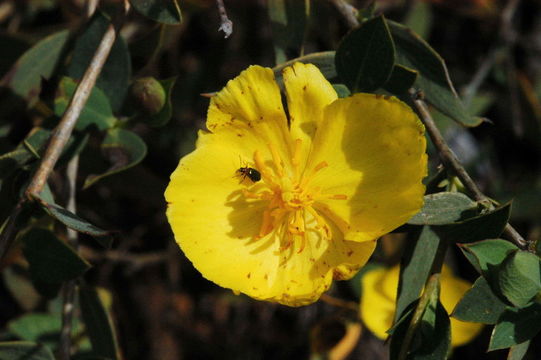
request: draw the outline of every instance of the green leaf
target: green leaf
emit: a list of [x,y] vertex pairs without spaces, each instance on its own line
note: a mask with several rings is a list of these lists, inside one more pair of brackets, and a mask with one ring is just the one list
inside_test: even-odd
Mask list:
[[[110,106],[114,111],[118,111],[123,103],[126,96],[131,75],[131,61],[128,48],[122,36],[118,36],[114,44],[95,85],[108,97]],[[77,38],[70,63],[66,75],[79,81],[88,67],[93,56],[100,43],[102,38],[111,21],[102,13],[98,11],[93,17],[85,30],[80,37]]]
[[[78,130],[83,130],[92,125],[96,126],[100,130],[105,130],[115,125],[117,121],[113,114],[108,98],[105,95],[99,88],[94,87],[89,97],[87,102],[80,115],[74,128]],[[65,77],[60,81],[58,92],[55,99],[54,110],[55,114],[59,117],[63,115],[75,91],[78,84],[70,78]]]
[[42,79],[50,79],[59,64],[69,37],[69,31],[65,30],[44,38],[23,54],[3,80],[7,80],[7,84],[13,91],[16,94],[28,101],[29,106],[32,106],[38,98],[41,88],[41,83]]
[[48,213],[48,214],[68,227],[74,230],[94,237],[103,247],[108,248],[111,246],[112,240],[112,232],[101,229],[76,215],[64,208],[56,204],[48,203],[42,199],[36,198],[38,202]]
[[518,307],[522,307],[528,304],[537,294],[541,292],[541,262],[537,255],[524,251],[514,251],[508,255],[501,265],[498,274],[498,279],[499,289],[504,296],[513,304]]
[[343,98],[347,97],[351,95],[351,93],[349,90],[345,85],[341,84],[332,84],[333,87],[337,94],[339,98]]
[[462,243],[467,243],[487,239],[499,237],[503,231],[509,219],[511,204],[507,204],[487,213],[448,225],[435,226],[435,230],[439,235],[451,241]]
[[519,250],[516,246],[510,242],[502,239],[492,239],[466,244],[459,244],[460,248],[478,272],[482,274],[490,281],[495,279],[491,279],[490,270],[499,266],[510,253]]
[[[406,359],[413,360],[441,360],[446,359],[450,348],[450,339],[451,335],[450,322],[448,315],[436,296],[436,303],[431,302],[427,305],[416,330]],[[392,334],[390,348],[390,360],[399,359],[399,354],[407,331],[410,325],[414,313],[412,310],[394,329]]]
[[164,24],[173,25],[179,25],[182,21],[182,15],[177,0],[130,0],[131,5],[141,14],[153,20]]
[[395,60],[395,51],[394,46],[387,23],[383,16],[380,16],[367,21],[346,35],[340,43],[336,52],[335,61],[336,70],[339,76],[352,92],[368,92],[373,91],[383,86],[387,81],[391,75]]
[[86,286],[82,286],[79,290],[81,312],[86,326],[86,330],[91,342],[93,351],[95,355],[113,359],[121,359],[120,353],[112,320],[108,310],[98,295],[98,291],[94,288]]
[[157,127],[161,127],[167,124],[171,118],[173,111],[171,97],[176,80],[176,77],[158,81],[162,85],[165,92],[166,102],[160,111],[156,114],[148,118],[147,122],[150,126]]
[[496,350],[510,347],[514,345],[520,344],[533,338],[541,329],[541,304],[535,303],[527,307],[519,309],[513,308],[508,309],[501,317],[499,322],[494,328],[492,333],[488,351]]
[[424,226],[420,233],[410,235],[419,237],[416,239],[409,238],[406,244],[404,255],[401,262],[400,277],[398,289],[397,308],[395,315],[395,321],[408,305],[415,301],[419,297],[431,270],[433,261],[440,243],[442,241],[430,226]]
[[136,165],[146,156],[147,148],[143,140],[136,134],[127,130],[121,129],[110,129],[107,133],[101,145],[102,151],[111,163],[111,167],[105,172],[99,175],[91,175],[87,177],[83,189],[87,188],[102,178],[124,171]]
[[467,322],[472,322],[488,324],[496,324],[503,312],[509,307],[499,299],[492,291],[487,281],[484,277],[479,277],[468,291],[464,295],[452,312],[451,316],[459,320]]
[[29,133],[25,139],[11,152],[0,155],[0,179],[3,179],[12,174],[13,171],[32,160],[39,159],[41,152],[48,140],[51,133],[50,131],[35,126]]
[[0,358],[8,360],[55,360],[55,359],[51,351],[47,347],[42,344],[24,341],[15,341],[11,342],[0,342]]
[[398,95],[406,94],[416,81],[418,74],[417,70],[410,69],[402,65],[395,64],[393,68],[390,76],[386,83],[383,86],[383,88],[393,94]]
[[396,48],[397,63],[419,72],[415,85],[423,90],[426,100],[443,113],[463,125],[468,126],[477,126],[483,121],[479,118],[476,118],[469,115],[459,98],[451,82],[444,60],[421,38],[407,27],[395,22],[389,21],[388,23]]
[[279,64],[287,60],[290,54],[298,55],[301,51],[305,36],[305,32],[310,11],[310,0],[269,0],[267,6],[272,28],[276,63]]
[[47,283],[61,283],[65,281],[74,279],[82,275],[91,267],[90,264],[78,256],[76,252],[66,244],[58,239],[53,233],[47,230],[39,228],[33,228],[24,234],[21,241],[24,244],[23,251],[26,258],[29,263],[32,278]]
[[508,355],[507,360],[522,360],[526,354],[531,342],[530,340],[514,345],[510,348]]
[[326,79],[334,79],[337,75],[335,64],[335,51],[326,51],[322,52],[313,53],[293,59],[287,62],[278,65],[273,68],[273,71],[275,75],[276,80],[281,86],[283,83],[282,71],[285,67],[293,65],[295,62],[308,63],[313,64],[318,67]]
[[2,279],[5,286],[13,298],[14,298],[21,309],[27,312],[35,308],[42,301],[40,296],[25,273],[19,272],[16,266],[12,266],[10,267],[6,267],[2,272]]
[[477,203],[473,201],[464,194],[455,192],[442,192],[434,194],[426,195],[424,198],[424,205],[420,212],[408,221],[408,224],[417,225],[441,225],[454,223],[464,218],[466,213],[468,215],[477,209]]
[[58,344],[58,336],[61,330],[61,316],[45,313],[29,313],[9,322],[8,327],[9,332],[20,339],[35,342],[39,342],[44,344],[53,349]]

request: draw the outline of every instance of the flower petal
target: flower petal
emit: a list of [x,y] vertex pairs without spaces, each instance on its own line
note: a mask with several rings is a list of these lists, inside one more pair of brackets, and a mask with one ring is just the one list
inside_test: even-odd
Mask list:
[[367,328],[376,336],[381,339],[385,339],[388,337],[387,330],[392,326],[395,309],[396,285],[394,291],[394,297],[389,298],[382,288],[382,283],[388,270],[382,267],[365,272],[361,278],[362,296],[362,300],[360,304],[360,315]]
[[290,150],[291,146],[287,125],[287,119],[283,107],[279,87],[275,81],[274,74],[271,69],[258,66],[251,66],[235,78],[229,81],[226,86],[212,98],[208,111],[206,124],[209,131],[216,134],[225,127],[248,128],[252,130],[252,134],[256,137],[266,146],[271,143],[275,145],[283,159],[291,158]]
[[427,171],[426,141],[424,135],[424,127],[410,108],[395,98],[368,94],[356,94],[351,97],[337,100],[325,109],[325,118],[317,130],[307,170],[316,167],[324,161],[328,166],[318,172],[311,183],[321,188],[329,197],[318,201],[317,207],[337,224],[346,234],[346,239],[356,241],[369,241],[387,233],[405,222],[422,208],[423,202],[424,186],[421,182]]
[[283,76],[287,99],[290,124],[290,130],[292,139],[302,139],[302,155],[300,159],[300,164],[305,164],[316,129],[323,119],[324,108],[338,98],[336,92],[332,86],[325,78],[317,67],[312,64],[305,64],[297,62],[290,67],[286,67],[283,71]]

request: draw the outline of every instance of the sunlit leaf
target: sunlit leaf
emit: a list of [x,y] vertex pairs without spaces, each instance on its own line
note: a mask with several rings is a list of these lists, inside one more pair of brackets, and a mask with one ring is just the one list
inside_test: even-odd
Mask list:
[[510,253],[502,263],[498,273],[498,281],[499,289],[504,296],[513,304],[518,307],[522,307],[528,304],[539,293],[541,293],[541,261],[537,255],[524,251],[516,251]]
[[408,221],[408,224],[419,225],[441,225],[453,223],[465,218],[465,214],[469,215],[477,209],[477,203],[472,200],[464,194],[455,192],[442,192],[424,196],[424,205],[420,212]]
[[29,313],[13,320],[8,323],[8,329],[11,334],[22,340],[37,342],[42,343],[53,349],[58,343],[58,338],[61,328],[61,316],[45,313]]
[[492,239],[466,244],[459,244],[460,248],[466,256],[466,257],[478,271],[486,276],[490,281],[489,270],[500,265],[507,256],[511,253],[518,250],[516,246],[510,242],[502,239]]
[[522,360],[526,354],[530,345],[531,341],[529,340],[516,345],[512,346],[509,351],[508,355],[507,360]]
[[395,60],[395,52],[393,42],[386,21],[382,15],[373,19],[367,21],[352,31],[343,38],[337,49],[335,58],[336,70],[341,79],[353,93],[358,92],[369,92],[379,88],[385,84],[391,75]]

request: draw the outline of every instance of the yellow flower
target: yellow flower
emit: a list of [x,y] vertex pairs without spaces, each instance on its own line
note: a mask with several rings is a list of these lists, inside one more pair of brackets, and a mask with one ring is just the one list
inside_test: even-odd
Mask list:
[[[360,307],[360,315],[367,328],[380,339],[386,339],[387,335],[386,331],[393,325],[396,303],[396,298],[399,276],[399,265],[389,269],[383,267],[371,270],[364,274],[361,281],[362,289],[362,297]],[[447,266],[444,266],[440,278],[441,287],[440,296],[440,301],[448,313],[451,312],[467,290],[471,287],[470,283],[462,279],[455,277]],[[483,324],[464,322],[451,317],[451,345],[454,347],[464,345],[474,339],[480,332]]]
[[206,123],[208,131],[200,131],[195,151],[183,158],[174,172],[165,194],[168,205],[167,216],[179,245],[203,276],[219,285],[261,300],[273,301],[292,306],[300,306],[316,301],[330,286],[333,279],[349,279],[368,260],[375,246],[375,239],[404,223],[422,207],[424,188],[420,180],[426,175],[426,162],[424,128],[410,108],[395,98],[366,94],[357,94],[345,99],[337,99],[337,93],[315,66],[297,63],[282,72],[287,100],[287,116],[272,69],[250,66],[211,99]]

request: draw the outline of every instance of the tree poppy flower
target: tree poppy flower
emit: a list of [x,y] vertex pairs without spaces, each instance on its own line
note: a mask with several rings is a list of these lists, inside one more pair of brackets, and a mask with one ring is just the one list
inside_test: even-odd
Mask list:
[[424,190],[421,180],[426,174],[424,127],[410,108],[395,98],[369,94],[358,94],[339,100],[334,89],[314,65],[297,63],[282,72],[287,102],[287,115],[272,69],[250,66],[211,99],[206,124],[208,131],[200,131],[195,151],[182,158],[164,195],[168,203],[167,215],[176,240],[185,254],[204,277],[221,286],[257,299],[272,301],[292,306],[300,306],[316,301],[330,286],[333,279],[350,279],[366,262],[375,248],[375,239],[404,223],[422,207]]
[[[382,340],[387,338],[387,331],[393,324],[393,319],[395,314],[397,290],[399,277],[399,266],[395,266],[389,269],[383,267],[370,270],[364,274],[361,280],[362,292],[362,296],[360,308],[360,314],[363,321],[367,328],[375,335]],[[441,273],[440,282],[441,289],[440,300],[447,312],[451,312],[467,290],[471,288],[471,284],[464,280],[454,276],[450,269],[446,266],[444,266]],[[454,347],[465,345],[471,341],[479,334],[482,329],[483,325],[478,323],[465,322],[452,318],[450,319],[451,331],[451,346]]]

